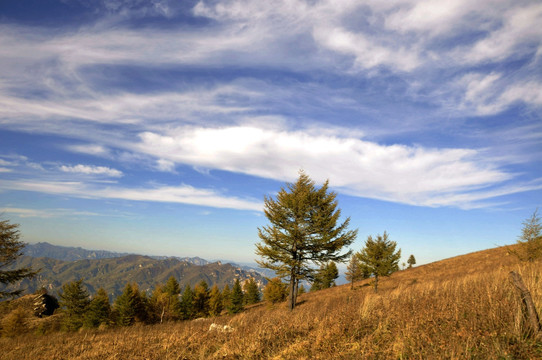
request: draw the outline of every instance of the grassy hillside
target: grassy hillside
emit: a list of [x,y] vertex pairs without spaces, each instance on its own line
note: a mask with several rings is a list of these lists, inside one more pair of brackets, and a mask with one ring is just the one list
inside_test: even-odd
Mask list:
[[92,295],[98,288],[102,287],[113,297],[119,296],[127,282],[134,282],[138,284],[140,289],[150,292],[158,284],[164,284],[170,276],[174,276],[183,286],[189,284],[193,287],[197,283],[204,279],[211,286],[215,284],[222,288],[227,282],[231,286],[237,277],[242,280],[253,276],[260,283],[265,283],[265,279],[257,273],[246,271],[230,264],[212,263],[200,266],[174,258],[158,259],[137,255],[130,255],[126,256],[103,259],[87,259],[75,261],[64,261],[48,258],[36,258],[28,256],[21,256],[12,268],[29,267],[42,270],[34,279],[26,279],[16,285],[17,288],[27,289],[26,293],[32,293],[43,286],[54,296],[63,284],[84,278],[84,284]]
[[[525,336],[521,310],[521,299],[509,280],[509,270],[519,271],[531,291],[538,311],[542,313],[542,264],[520,264],[502,248],[498,248],[449,259],[400,272],[381,280],[379,294],[374,293],[367,280],[357,283],[353,291],[347,285],[302,295],[298,307],[292,312],[281,306],[270,309],[264,304],[258,304],[238,315],[158,325],[87,331],[72,334],[56,333],[44,336],[29,335],[12,338],[0,338],[0,345],[6,359],[43,359],[62,358],[85,359],[368,359],[542,359],[542,342]],[[212,323],[232,326],[233,332],[208,331]]]

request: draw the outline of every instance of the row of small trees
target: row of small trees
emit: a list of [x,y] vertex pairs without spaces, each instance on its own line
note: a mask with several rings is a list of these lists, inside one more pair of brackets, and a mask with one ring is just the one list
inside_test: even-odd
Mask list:
[[219,315],[224,311],[231,313],[237,313],[243,310],[244,306],[256,303],[261,300],[260,290],[256,282],[252,278],[246,281],[243,287],[237,278],[231,289],[228,284],[221,290],[215,285],[210,289],[207,283],[203,280],[192,289],[188,284],[181,293],[181,287],[174,277],[170,277],[166,284],[155,287],[151,296],[147,296],[145,292],[139,289],[137,285],[128,283],[125,287],[122,294],[115,299],[114,304],[110,304],[108,295],[105,290],[99,289],[91,300],[82,280],[67,283],[62,288],[59,304],[64,315],[62,323],[64,329],[70,331],[85,327],[91,328],[106,325],[130,326],[136,323],[160,323],[165,321],[184,320]]

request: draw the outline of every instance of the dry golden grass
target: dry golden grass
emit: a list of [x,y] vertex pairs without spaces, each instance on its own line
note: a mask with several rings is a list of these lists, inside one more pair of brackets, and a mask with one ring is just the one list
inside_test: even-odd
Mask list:
[[[271,309],[261,303],[238,315],[158,325],[64,333],[58,332],[42,336],[30,335],[0,339],[0,358],[6,359],[352,359],[542,359],[542,342],[525,336],[519,295],[509,280],[509,270],[519,271],[532,293],[538,311],[542,313],[542,264],[518,264],[514,258],[506,255],[506,249],[498,248],[454,258],[396,273],[389,278],[381,279],[379,294],[375,294],[367,281],[357,283],[354,291],[347,285],[302,295],[298,306],[292,313],[282,305]],[[211,323],[231,326],[234,330],[230,332],[208,331]]]

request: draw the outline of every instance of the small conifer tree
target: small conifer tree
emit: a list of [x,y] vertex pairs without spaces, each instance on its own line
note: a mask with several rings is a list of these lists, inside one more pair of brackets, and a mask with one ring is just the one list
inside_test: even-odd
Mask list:
[[351,289],[355,288],[354,287],[354,282],[365,278],[366,273],[359,259],[358,254],[354,254],[351,258],[346,270],[345,275],[346,279],[351,282]]
[[211,289],[210,293],[209,302],[210,314],[213,316],[219,316],[221,313],[223,309],[223,300],[222,295],[217,285],[215,284]]
[[261,300],[259,287],[254,279],[255,278],[250,278],[249,280],[245,282],[244,286],[245,298],[245,303],[248,305],[257,303]]
[[179,283],[177,281],[174,276],[171,276],[168,280],[166,284],[163,289],[164,292],[171,296],[177,296],[180,294],[181,290]]
[[80,280],[71,282],[63,285],[61,294],[60,295],[60,305],[65,315],[62,322],[62,326],[65,330],[72,331],[76,330],[83,326],[84,318],[90,303],[88,291],[82,285],[83,281],[81,278]]
[[229,311],[231,308],[231,290],[228,284],[226,284],[222,291],[223,309],[227,309]]
[[378,281],[380,276],[388,276],[399,269],[398,265],[401,255],[401,251],[400,249],[396,251],[397,243],[388,239],[388,235],[385,231],[382,236],[378,234],[374,240],[372,236],[368,237],[364,247],[358,255],[360,262],[374,278],[374,289],[376,293],[378,290]]
[[205,280],[201,280],[194,288],[194,311],[198,317],[205,317],[209,315],[209,290],[207,282]]
[[416,259],[415,259],[414,255],[411,254],[407,261],[408,265],[408,268],[412,268],[416,263]]
[[523,227],[521,231],[521,234],[518,238],[518,250],[513,253],[521,260],[532,262],[538,259],[542,258],[542,226],[541,221],[537,214],[538,210],[536,210],[531,217],[523,222]]
[[148,313],[148,300],[145,294],[139,291],[137,284],[133,284],[127,283],[123,292],[115,301],[114,308],[116,316],[116,321],[119,326],[129,326],[137,322],[147,322],[149,318]]
[[268,282],[265,287],[263,291],[264,300],[270,305],[272,305],[286,300],[287,292],[287,285],[282,282],[280,278],[276,277],[272,279],[268,279]]
[[335,279],[338,278],[338,271],[337,267],[335,263],[331,261],[325,264],[322,264],[319,269],[315,276],[311,287],[311,291],[314,291],[329,288],[336,285],[335,283]]
[[111,312],[111,308],[108,295],[104,289],[100,288],[94,297],[90,302],[88,309],[84,317],[84,326],[90,328],[97,327],[103,324],[108,324],[110,318]]
[[180,308],[181,318],[184,320],[190,319],[194,317],[194,294],[189,284],[185,286],[181,299],[181,304]]
[[231,296],[230,295],[231,303],[230,307],[228,310],[229,312],[234,314],[242,311],[244,307],[243,305],[244,303],[244,296],[240,282],[238,278],[237,278],[232,289]]

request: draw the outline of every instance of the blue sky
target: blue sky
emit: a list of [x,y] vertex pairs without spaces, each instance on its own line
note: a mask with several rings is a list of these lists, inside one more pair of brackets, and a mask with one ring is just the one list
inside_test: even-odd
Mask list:
[[253,0],[197,1],[85,0],[4,0],[0,2],[0,209],[4,217],[20,224],[24,241],[160,255],[196,256],[252,263],[258,227],[267,223],[262,211],[263,195],[273,195],[302,169],[319,184],[329,179],[343,213],[360,232],[353,249],[360,250],[367,236],[387,231],[402,249],[404,258],[413,253],[420,264],[517,241],[522,223],[542,202],[542,4],[538,1],[306,1],[298,0],[265,2]]

